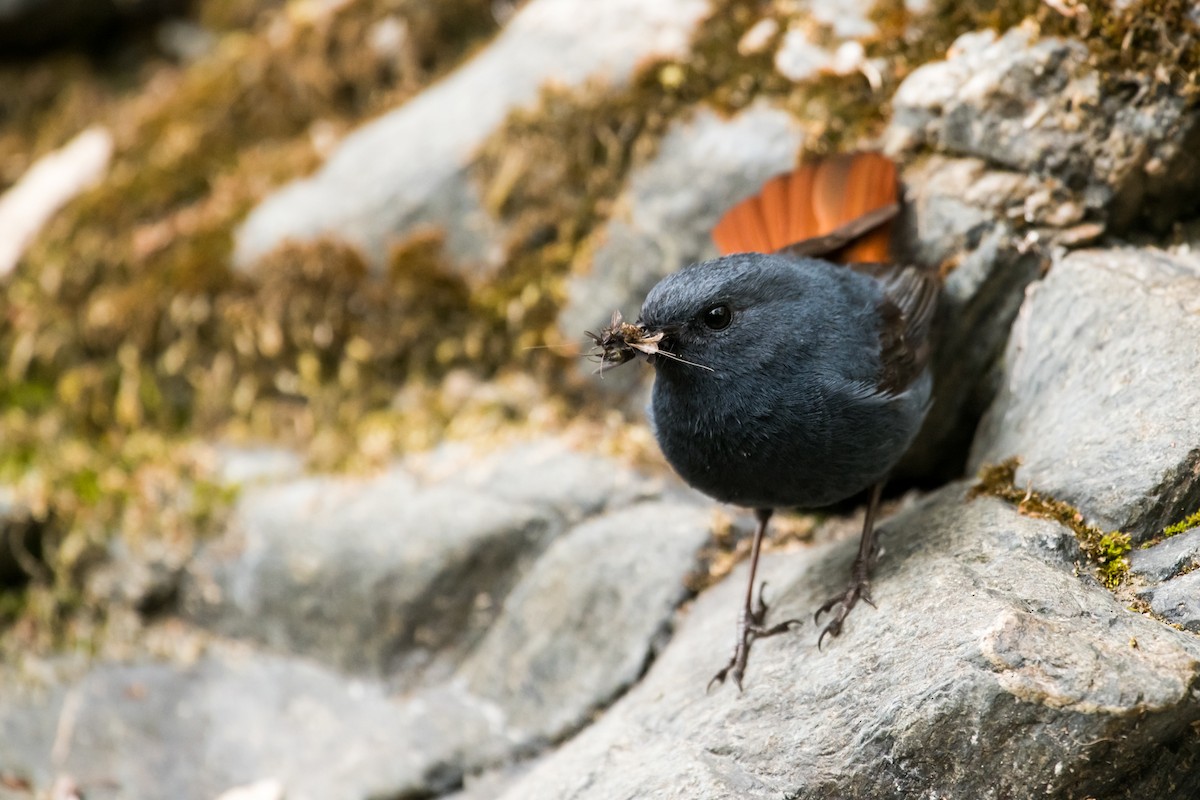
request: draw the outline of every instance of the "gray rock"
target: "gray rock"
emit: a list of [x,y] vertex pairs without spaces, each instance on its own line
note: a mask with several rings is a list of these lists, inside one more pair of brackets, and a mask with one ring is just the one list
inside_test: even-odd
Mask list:
[[683,52],[693,28],[709,8],[708,0],[673,0],[648,4],[633,0],[599,3],[588,0],[532,0],[523,6],[491,45],[429,90],[348,136],[317,175],[291,185],[269,197],[252,212],[236,235],[235,263],[245,268],[284,240],[309,240],[330,234],[360,247],[375,266],[384,264],[388,246],[424,224],[445,229],[448,255],[465,267],[495,267],[500,259],[498,223],[484,209],[466,170],[479,147],[513,109],[534,103],[542,86],[551,81],[564,86],[578,86],[593,78],[623,84],[639,64],[651,58]]
[[[516,445],[483,455],[468,447],[445,446],[370,480],[318,477],[247,489],[239,501],[228,535],[202,549],[185,571],[179,605],[187,618],[222,634],[253,639],[282,652],[300,653],[356,674],[390,675],[408,686],[447,677],[495,619],[507,594],[555,536],[584,519],[658,495],[662,485],[611,459],[572,450],[562,439]],[[144,581],[116,582],[111,594],[122,597]],[[112,574],[141,574],[129,568]]]
[[573,524],[610,508],[620,508],[660,495],[664,481],[634,471],[612,459],[579,451],[559,438],[519,444],[482,456],[470,447],[441,446],[431,453],[410,457],[405,463],[424,484],[451,481],[457,486],[508,501],[537,506],[551,511],[564,522]]
[[1055,37],[1038,38],[1030,28],[1017,27],[998,37],[991,31],[963,35],[955,43],[945,61],[923,65],[905,80],[894,97],[895,118],[889,132],[890,150],[934,149],[949,154],[981,158],[1001,168],[1052,177],[1078,194],[1078,207],[1108,221],[1112,229],[1122,230],[1140,219],[1161,230],[1195,204],[1195,187],[1200,181],[1200,160],[1194,156],[1200,143],[1200,117],[1175,93],[1154,91],[1152,75],[1141,76],[1142,90],[1132,102],[1126,94],[1106,92],[1083,43]]
[[543,548],[557,528],[548,511],[446,486],[421,489],[407,472],[395,469],[372,480],[313,478],[247,492],[239,502],[231,533],[204,549],[188,567],[180,603],[185,616],[220,633],[254,639],[281,651],[304,654],[355,673],[387,674],[427,665],[443,650],[457,654],[479,635],[519,573]]
[[[48,785],[53,778],[51,766],[64,690],[56,686],[50,688],[19,673],[17,669],[6,663],[0,671],[0,776],[24,780],[35,785]],[[6,800],[10,798],[0,794]]]
[[[959,37],[945,60],[923,65],[905,79],[893,99],[894,115],[885,137],[887,149],[902,161],[909,205],[904,238],[913,261],[932,266],[951,264],[939,312],[934,356],[935,404],[897,476],[929,481],[958,475],[980,417],[995,395],[1000,379],[999,363],[1026,286],[1047,268],[1052,252],[1100,237],[1106,229],[1122,229],[1142,215],[1159,226],[1187,210],[1200,176],[1187,149],[1197,129],[1196,115],[1168,93],[1147,92],[1139,103],[1107,95],[1082,43],[1050,37],[1040,39],[1023,27],[1000,36],[989,30]],[[1174,177],[1157,172],[1169,163]]]
[[802,122],[783,110],[759,102],[729,118],[702,107],[690,117],[676,122],[665,135],[653,160],[636,168],[616,205],[616,213],[601,234],[601,242],[586,272],[570,277],[566,302],[557,322],[564,340],[582,341],[583,330],[595,331],[607,324],[613,311],[620,310],[627,318],[634,319],[646,294],[659,280],[687,264],[717,255],[708,233],[724,212],[737,201],[757,190],[766,179],[793,167],[804,136]]
[[1026,196],[1042,184],[1035,178],[992,169],[979,159],[948,158],[936,155],[916,160],[903,169],[907,208],[901,228],[911,261],[933,268],[948,262],[952,264],[940,298],[933,361],[935,380],[934,404],[919,435],[894,474],[903,479],[944,480],[960,474],[977,424],[996,392],[995,372],[1027,285],[1040,275],[1047,259],[1041,249],[1023,248],[1009,220],[1014,209],[1021,210]]
[[946,60],[932,62],[917,68],[897,90],[895,101],[896,119],[890,131],[893,145],[908,148],[931,144],[945,152],[991,159],[1005,168],[1026,170],[1041,169],[1068,158],[1081,158],[1084,140],[1097,120],[1077,107],[1071,120],[1075,131],[1067,141],[1052,141],[1049,133],[1064,134],[1063,121],[1076,105],[1065,91],[1070,86],[1080,101],[1096,104],[1100,91],[1098,74],[1087,67],[1087,48],[1081,43],[1056,37],[1038,38],[1033,31],[1018,26],[1000,36],[990,29],[963,35],[949,49]]
[[1194,529],[1169,538],[1150,548],[1133,550],[1129,555],[1131,575],[1152,582],[1160,582],[1174,577],[1184,570],[1200,566],[1200,529]]
[[981,426],[972,454],[972,467],[1018,455],[1023,460],[1016,481],[1074,505],[1105,530],[1121,529],[1143,540],[1200,506],[1200,418],[1195,414],[1200,378],[1200,263],[1152,250],[1118,249],[1074,252],[1056,263],[1045,280],[1030,289],[1008,346],[1003,387]]
[[453,688],[424,693],[419,702],[397,703],[374,682],[352,681],[305,662],[223,649],[187,668],[158,663],[98,666],[77,681],[35,691],[9,679],[0,682],[0,770],[47,789],[57,774],[71,777],[90,800],[168,797],[178,800],[210,800],[225,790],[268,778],[282,782],[288,800],[361,800],[366,797],[407,796],[447,790],[462,776],[457,766],[466,750],[476,758],[498,756],[496,731],[488,724],[487,708]]
[[658,641],[667,633],[674,610],[685,597],[684,579],[696,566],[696,553],[709,538],[710,514],[706,507],[654,502],[616,511],[585,523],[555,542],[505,601],[504,610],[478,648],[469,657],[458,674],[473,693],[494,703],[501,710],[510,738],[525,745],[544,744],[575,730],[639,678]]
[[1195,569],[1156,586],[1139,592],[1138,596],[1148,602],[1153,612],[1166,621],[1178,625],[1187,630],[1200,633],[1200,570]]
[[[211,798],[219,792],[261,780],[279,780],[288,798],[341,798],[429,796],[461,785],[465,774],[498,766],[585,726],[597,712],[638,678],[661,642],[685,593],[684,580],[709,532],[708,508],[653,501],[614,511],[574,527],[555,542],[506,599],[498,619],[453,680],[390,698],[378,680],[346,678],[313,664],[217,643],[210,654],[192,666],[151,663],[97,666],[76,681],[51,676],[42,692],[6,675],[0,682],[0,771],[46,786],[59,774],[69,775],[93,798],[148,797]],[[516,779],[515,774],[500,771],[482,786],[498,788]],[[489,796],[476,785],[475,796]]]
[[[1022,517],[1012,507],[989,498],[965,502],[963,486],[957,484],[886,523],[873,593],[878,609],[856,609],[842,636],[818,651],[814,629],[761,642],[756,646],[743,694],[727,686],[706,695],[705,684],[727,654],[745,576],[744,568],[697,599],[646,677],[590,727],[536,765],[502,796],[508,800],[633,797],[852,798],[985,798],[1044,796],[1049,798],[1187,796],[1200,790],[1200,774],[1194,769],[1200,746],[1191,728],[1200,718],[1200,640],[1126,609],[1108,592],[1071,572],[1079,553],[1071,535],[1053,523]],[[774,599],[772,618],[803,617],[843,583],[856,543],[844,542],[764,559]]]

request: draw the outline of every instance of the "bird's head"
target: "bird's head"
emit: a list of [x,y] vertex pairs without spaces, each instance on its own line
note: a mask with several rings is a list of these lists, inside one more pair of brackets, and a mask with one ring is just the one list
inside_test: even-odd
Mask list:
[[788,328],[780,323],[791,313],[790,306],[802,295],[803,281],[793,259],[764,254],[739,254],[691,265],[662,279],[648,294],[636,323],[625,322],[617,312],[610,325],[592,336],[602,368],[623,364],[638,357],[674,375],[694,373],[725,377],[736,375],[768,359],[779,346],[779,332]]

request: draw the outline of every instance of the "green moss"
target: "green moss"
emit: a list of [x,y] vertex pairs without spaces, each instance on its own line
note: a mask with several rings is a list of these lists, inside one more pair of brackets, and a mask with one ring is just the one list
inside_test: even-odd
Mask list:
[[1095,566],[1099,579],[1109,590],[1115,590],[1125,581],[1129,568],[1128,553],[1132,547],[1129,535],[1119,531],[1105,532],[1096,526],[1085,522],[1082,513],[1068,503],[1048,497],[1029,488],[1023,489],[1015,485],[1015,475],[1020,459],[1013,458],[996,465],[984,465],[978,475],[978,481],[967,496],[973,498],[983,495],[995,497],[1010,503],[1023,515],[1053,520],[1069,528],[1075,535],[1084,553]]
[[1174,536],[1200,526],[1200,510],[1183,519],[1164,528],[1162,532],[1161,538],[1166,538]]
[[1194,528],[1200,527],[1200,510],[1181,520],[1165,527],[1159,534],[1141,543],[1140,548],[1147,549],[1155,546],[1161,543],[1168,538],[1185,532]]

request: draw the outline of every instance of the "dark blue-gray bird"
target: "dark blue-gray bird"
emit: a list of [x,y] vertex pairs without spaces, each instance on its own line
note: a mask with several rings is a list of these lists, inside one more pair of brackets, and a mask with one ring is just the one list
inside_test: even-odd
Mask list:
[[640,356],[652,364],[656,373],[650,408],[651,424],[666,459],[687,483],[715,499],[753,509],[758,522],[751,551],[750,575],[732,657],[712,682],[731,678],[741,688],[752,641],[784,632],[800,622],[790,619],[768,627],[761,586],[754,600],[755,574],[763,537],[774,508],[820,508],[870,490],[865,524],[848,586],[815,613],[833,612],[819,639],[838,635],[848,614],[860,599],[870,603],[869,582],[875,547],[874,523],[884,481],[916,436],[930,404],[929,331],[939,289],[937,274],[893,260],[892,223],[900,208],[895,164],[878,153],[855,153],[812,162],[768,182],[758,194],[736,205],[712,232],[722,257],[686,267],[660,281],[647,295],[636,323],[622,322],[618,313],[610,326],[594,336],[603,368]]

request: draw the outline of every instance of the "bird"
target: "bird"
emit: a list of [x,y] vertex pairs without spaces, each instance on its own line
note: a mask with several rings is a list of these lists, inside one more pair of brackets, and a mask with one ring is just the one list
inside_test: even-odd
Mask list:
[[731,207],[711,231],[720,257],[684,267],[662,279],[646,296],[636,322],[625,322],[618,311],[594,339],[601,370],[641,357],[656,371],[648,411],[650,425],[667,462],[690,486],[719,501],[752,509],[757,522],[751,548],[749,575],[732,655],[708,686],[732,680],[741,691],[752,644],[802,624],[795,618],[768,626],[764,584],[754,593],[760,548],[776,508],[818,509],[868,492],[864,526],[848,584],[814,613],[831,615],[817,642],[839,635],[848,614],[860,600],[871,604],[870,577],[875,554],[875,521],[886,478],[917,435],[932,401],[931,326],[940,288],[938,275],[897,255],[896,219],[902,208],[896,164],[879,152],[861,151],[811,160],[766,182],[760,191]]

